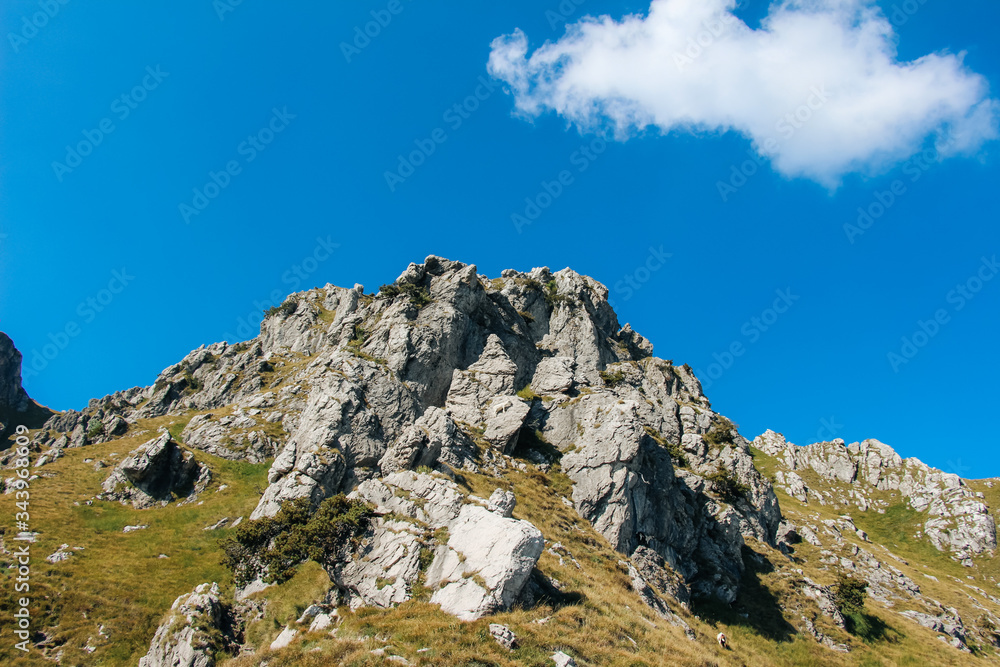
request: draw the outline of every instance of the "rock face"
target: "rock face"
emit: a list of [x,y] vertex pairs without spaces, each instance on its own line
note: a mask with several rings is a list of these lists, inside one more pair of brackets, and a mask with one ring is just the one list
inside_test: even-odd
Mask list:
[[22,386],[21,370],[22,356],[15,346],[12,340],[4,333],[0,331],[0,414],[7,412],[23,412],[27,410],[29,398]]
[[174,495],[189,497],[203,490],[211,478],[207,468],[198,464],[191,453],[182,451],[167,432],[159,437],[146,443],[130,453],[128,457],[115,467],[102,486],[104,492],[100,497],[105,500],[116,500],[130,503],[139,510],[170,502]]
[[[411,518],[412,522],[380,519],[365,538],[356,558],[336,567],[334,578],[349,603],[354,607],[364,605],[386,607],[409,600],[420,575],[420,558],[422,549],[431,557],[424,576],[424,585],[434,591],[430,601],[463,620],[473,620],[487,614],[510,608],[521,593],[543,550],[544,541],[540,532],[532,524],[505,516],[506,508],[513,505],[508,497],[499,511],[491,511],[461,493],[456,483],[441,477],[410,472],[401,472],[361,484],[354,495],[367,501],[383,514],[391,512]],[[447,541],[428,544],[420,538],[429,530],[448,535]]]
[[173,604],[169,613],[157,630],[148,653],[139,662],[139,667],[211,667],[215,664],[214,651],[219,648],[210,634],[214,630],[221,634],[223,627],[223,609],[219,585],[206,583],[198,586],[192,593],[178,597]]
[[[22,425],[30,429],[39,428],[52,415],[51,411],[40,406],[29,398],[22,385],[22,355],[15,346],[12,340],[4,333],[0,331],[0,438],[4,438],[12,434],[17,426]],[[0,464],[6,463],[5,456],[0,454]]]
[[[788,494],[803,503],[816,502],[823,505],[833,502],[856,506],[860,511],[884,510],[884,501],[873,500],[871,496],[874,491],[894,491],[900,493],[912,509],[927,516],[923,530],[924,535],[939,550],[952,552],[959,560],[968,561],[971,557],[994,551],[997,546],[996,525],[987,505],[981,501],[960,477],[930,467],[915,458],[903,459],[890,447],[874,439],[848,445],[842,440],[817,443],[802,447],[787,442],[783,436],[770,430],[754,439],[754,445],[770,456],[775,457],[785,469],[775,472],[778,483]],[[807,470],[833,482],[845,485],[843,494],[835,497],[810,492],[796,471]]]
[[[396,476],[412,471],[493,471],[516,465],[512,453],[545,469],[558,459],[573,484],[572,505],[628,559],[642,546],[662,561],[676,579],[667,595],[683,599],[688,594],[734,600],[744,568],[742,550],[747,537],[773,545],[781,516],[771,485],[755,470],[747,441],[712,409],[691,369],[653,358],[651,343],[617,320],[604,285],[570,270],[505,271],[495,280],[477,274],[477,267],[432,256],[408,269],[377,295],[331,285],[297,294],[267,314],[259,337],[246,343],[203,346],[162,372],[152,387],[133,389],[95,401],[83,412],[56,416],[35,444],[55,458],[66,448],[110,439],[139,419],[198,412],[182,434],[188,446],[227,458],[257,462],[274,456],[266,488],[250,518],[272,517],[286,501],[307,497],[315,505],[335,493],[374,493],[372,485],[403,485]],[[459,615],[473,616],[512,604],[542,546],[537,529],[511,518],[509,499],[497,497],[493,507],[427,507],[439,518],[417,517],[433,527],[459,525],[479,536],[482,546],[467,544],[457,532],[435,550],[436,600]],[[343,589],[364,604],[393,604],[406,597],[417,555],[414,529],[384,519],[366,539],[368,562],[341,571]],[[105,486],[107,496],[148,506],[190,480],[187,459],[169,439],[147,444],[115,469]],[[370,571],[393,572],[375,592],[356,582]],[[467,564],[481,557],[484,569],[452,563],[450,553],[462,553]]]

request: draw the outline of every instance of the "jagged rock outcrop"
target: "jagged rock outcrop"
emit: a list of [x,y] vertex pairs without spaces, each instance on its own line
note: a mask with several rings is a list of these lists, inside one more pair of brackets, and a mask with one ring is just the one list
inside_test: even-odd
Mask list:
[[[478,275],[475,266],[433,257],[412,266],[376,295],[365,294],[362,285],[342,289],[331,285],[293,295],[266,316],[258,339],[234,345],[220,343],[200,348],[162,372],[153,386],[108,397],[92,407],[130,423],[138,419],[200,410],[181,436],[189,446],[224,457],[260,461],[275,453],[266,489],[250,518],[273,516],[286,501],[307,497],[316,505],[325,498],[407,470],[496,469],[520,444],[528,443],[531,461],[548,466],[558,458],[575,486],[571,497],[576,509],[628,558],[642,545],[658,554],[681,578],[679,590],[734,600],[743,571],[742,552],[745,537],[773,545],[781,514],[769,483],[755,470],[747,442],[710,406],[690,368],[652,358],[652,344],[627,326],[620,327],[603,284],[569,270],[504,271],[498,280]],[[406,528],[385,524],[370,548],[407,541]],[[66,420],[68,444],[87,444],[86,427]],[[506,592],[483,607],[509,603]],[[479,516],[484,526],[495,519]]]
[[220,640],[224,627],[224,609],[219,588],[216,583],[200,585],[191,593],[178,597],[173,604],[170,611],[158,628],[151,644],[149,652],[139,662],[139,667],[211,667],[216,664],[214,655],[221,647]]
[[279,443],[265,431],[259,417],[261,413],[259,409],[251,409],[247,411],[237,407],[233,414],[216,417],[210,413],[195,416],[187,425],[181,436],[186,445],[229,460],[244,460],[254,463],[261,463],[273,457],[279,448]]
[[[29,429],[38,428],[54,413],[32,401],[23,387],[21,374],[23,357],[10,338],[4,333],[0,331],[0,439],[13,433],[17,426],[23,426]],[[7,463],[8,455],[0,454],[0,465]],[[39,447],[35,446],[33,450],[38,451]]]
[[[562,467],[574,482],[573,500],[579,512],[621,552],[630,555],[640,546],[648,546],[668,561],[696,593],[734,600],[743,571],[742,550],[744,536],[751,536],[765,543],[773,543],[781,515],[769,486],[754,469],[745,443],[735,441],[719,451],[699,455],[689,450],[682,456],[688,467],[680,467],[681,460],[667,444],[672,437],[676,443],[684,433],[700,436],[698,425],[684,425],[678,411],[665,410],[652,420],[648,414],[655,411],[633,390],[606,395],[588,395],[561,409],[573,414],[572,450],[562,458]],[[708,465],[710,457],[722,462],[726,470],[735,470],[745,496],[725,499],[715,494],[706,478],[717,469]],[[551,431],[557,442],[562,439],[560,425]]]
[[190,452],[183,451],[167,432],[158,437],[144,444],[132,452],[116,466],[102,485],[103,492],[99,497],[104,500],[113,500],[131,504],[139,510],[170,502],[174,495],[189,498],[205,489],[211,479],[208,468],[198,463]]
[[15,346],[12,340],[4,333],[0,331],[0,415],[12,412],[24,412],[28,409],[29,398],[22,386],[21,370],[22,356]]
[[910,619],[924,627],[941,634],[940,639],[956,648],[965,652],[971,652],[966,643],[966,630],[963,622],[957,611],[953,609],[949,609],[936,616],[915,611],[905,611],[900,614]]
[[[971,557],[994,551],[997,545],[996,525],[987,505],[958,476],[932,468],[914,458],[903,459],[890,447],[874,439],[847,445],[841,439],[801,447],[787,442],[781,434],[768,431],[754,439],[754,445],[780,462],[786,470],[776,472],[777,483],[791,496],[804,503],[814,500],[822,505],[832,502],[857,506],[861,511],[884,510],[883,502],[870,497],[872,491],[898,491],[912,508],[927,515],[922,532],[938,550],[953,552],[958,559],[966,561]],[[846,485],[840,495],[831,497],[809,491],[795,470],[809,470],[828,480]]]
[[[351,606],[371,605],[385,607],[408,600],[420,574],[424,575],[424,585],[434,591],[430,601],[463,620],[473,620],[487,614],[510,608],[521,593],[543,550],[544,542],[540,531],[527,521],[511,519],[508,514],[508,500],[494,511],[484,507],[481,500],[464,496],[455,483],[445,478],[413,472],[397,472],[380,479],[363,482],[353,495],[366,501],[383,514],[393,513],[411,518],[413,522],[381,518],[363,539],[358,558],[336,566],[334,578]],[[420,539],[428,530],[447,535],[447,541],[427,544]],[[420,570],[420,555],[424,548],[432,558],[423,574]]]

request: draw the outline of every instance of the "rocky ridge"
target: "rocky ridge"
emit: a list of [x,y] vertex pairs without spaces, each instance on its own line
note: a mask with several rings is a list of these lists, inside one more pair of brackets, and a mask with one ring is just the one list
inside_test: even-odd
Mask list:
[[[497,476],[511,469],[566,475],[566,503],[617,550],[633,591],[666,622],[697,638],[688,621],[694,599],[734,603],[750,571],[762,567],[747,545],[779,550],[794,562],[798,542],[816,548],[821,566],[864,579],[872,599],[945,636],[956,648],[966,650],[966,625],[889,561],[847,515],[832,521],[786,521],[770,480],[757,470],[755,449],[780,462],[774,478],[780,490],[806,505],[838,505],[877,510],[887,501],[881,494],[897,491],[915,511],[927,513],[926,538],[963,561],[992,556],[997,537],[989,509],[963,481],[899,455],[875,440],[848,446],[841,441],[797,447],[770,431],[750,442],[712,408],[691,368],[653,357],[651,343],[617,320],[604,285],[570,270],[505,271],[497,280],[477,274],[476,267],[431,256],[374,294],[331,285],[293,295],[264,319],[259,338],[236,344],[220,343],[200,348],[163,371],[151,387],[135,388],[93,401],[83,410],[54,416],[32,437],[38,468],[59,459],[69,449],[106,442],[135,432],[140,421],[193,414],[176,437],[164,432],[135,450],[112,470],[99,497],[146,507],[203,492],[211,478],[190,452],[254,464],[272,460],[263,493],[248,520],[273,518],[286,502],[305,498],[314,506],[341,492],[367,503],[377,515],[354,549],[354,556],[327,568],[335,587],[304,623],[335,623],[330,607],[391,609],[425,590],[431,603],[462,620],[473,620],[535,601],[560,586],[538,568],[542,553],[576,562],[562,544],[551,544],[527,518],[516,518],[517,497],[500,483],[487,499],[462,487],[462,472]],[[155,636],[144,664],[211,664],[183,628],[219,627],[217,590],[208,584],[178,602]],[[846,649],[819,628],[821,617],[844,629],[829,588],[792,573],[799,600],[791,607],[801,630],[832,650]],[[260,579],[236,594],[238,599],[268,590]],[[276,641],[286,645],[307,628],[288,627]],[[812,475],[835,484],[811,489]]]
[[[959,476],[932,468],[915,458],[903,459],[889,446],[872,439],[846,445],[843,440],[817,443],[802,447],[786,442],[783,436],[771,430],[754,439],[754,446],[778,460],[783,468],[775,473],[777,484],[789,495],[805,504],[813,502],[823,505],[834,503],[854,507],[863,512],[872,509],[883,513],[889,503],[876,492],[898,492],[913,510],[926,516],[922,534],[939,550],[950,552],[966,565],[971,566],[973,557],[995,552],[997,545],[996,524],[981,492],[973,492]],[[809,490],[799,473],[805,469],[826,480],[844,485],[839,492]]]

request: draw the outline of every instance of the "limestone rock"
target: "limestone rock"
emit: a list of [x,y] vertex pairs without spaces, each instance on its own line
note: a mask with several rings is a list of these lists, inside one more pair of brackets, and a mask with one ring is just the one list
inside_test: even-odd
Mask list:
[[483,437],[497,450],[503,453],[509,453],[516,441],[517,436],[525,421],[530,411],[529,406],[523,401],[515,396],[500,396],[488,401],[487,408],[486,426]]
[[[447,529],[448,542],[434,547],[434,558],[425,574],[426,586],[436,590],[430,601],[466,621],[509,608],[521,592],[542,551],[544,542],[540,532],[530,522],[515,520],[466,500],[454,482],[439,476],[402,471],[362,483],[352,495],[371,504],[381,513],[396,513],[410,518],[432,530]],[[419,574],[420,531],[409,523],[380,521],[380,527],[364,539],[358,558],[338,567],[335,579],[349,599],[377,606],[389,606],[409,599],[411,589]]]
[[[0,331],[0,438],[10,436],[18,425],[31,429],[40,428],[53,415],[52,411],[40,406],[31,399],[23,388],[21,374],[23,357],[9,337]],[[0,465],[8,462],[0,458]],[[13,453],[9,450],[3,454],[9,455]],[[46,443],[43,441],[39,448]],[[43,438],[48,436],[40,434]]]
[[507,518],[511,517],[516,504],[516,499],[513,492],[497,488],[490,496],[488,510]]
[[667,604],[655,593],[653,589],[634,565],[629,564],[629,574],[633,590],[642,598],[644,602],[656,612],[658,616],[670,624],[683,629],[688,639],[695,641],[696,637],[692,628],[679,616],[673,613]]
[[475,448],[473,444],[443,409],[431,406],[419,417],[413,425],[405,429],[398,439],[390,446],[379,462],[379,468],[384,476],[398,471],[414,469],[422,466],[433,467],[439,462],[458,468],[474,468]]
[[352,609],[367,606],[386,608],[402,603],[411,598],[411,588],[420,571],[420,542],[410,523],[379,519],[362,541],[356,552],[356,556],[334,567],[333,577]]
[[236,413],[217,418],[210,413],[195,416],[188,424],[182,434],[182,439],[187,446],[230,460],[243,460],[253,463],[261,463],[273,457],[281,445],[260,428],[258,422],[237,409]]
[[531,382],[531,387],[534,392],[541,395],[560,394],[567,392],[573,385],[574,372],[572,359],[567,357],[554,356],[542,359],[537,366]]
[[184,452],[167,432],[155,439],[149,441],[135,450],[112,470],[111,474],[102,485],[101,499],[129,502],[138,509],[145,509],[161,503],[169,502],[174,494],[189,497],[205,489],[210,480],[210,473],[208,468],[198,463],[190,452]]
[[553,654],[551,657],[556,667],[576,667],[577,664],[573,658],[561,651],[560,651]]
[[[725,448],[718,456],[726,467],[734,471],[750,494],[735,506],[710,498],[698,503],[696,493],[707,493],[710,487],[702,475],[681,468],[660,434],[643,422],[653,419],[639,400],[607,399],[597,395],[587,395],[570,408],[555,407],[560,411],[572,410],[578,428],[573,444],[576,448],[562,458],[562,468],[574,483],[573,500],[578,511],[621,552],[630,556],[638,546],[647,546],[671,563],[694,593],[734,600],[743,568],[742,550],[744,534],[772,544],[781,514],[771,488],[758,476],[746,446]],[[706,476],[718,463],[707,459],[695,462]],[[707,428],[691,410],[687,429]]]
[[913,611],[905,611],[900,614],[910,619],[922,626],[946,636],[945,641],[963,652],[972,653],[966,644],[966,629],[960,616],[955,609],[950,609],[938,616],[934,616],[924,613]]
[[224,610],[218,585],[206,583],[198,586],[192,593],[178,597],[173,604],[169,613],[157,630],[148,653],[139,662],[139,667],[212,667],[215,663],[212,650],[216,649],[206,632],[206,627],[222,631]]
[[846,629],[846,622],[836,603],[834,594],[829,587],[821,586],[815,582],[808,578],[804,578],[801,584],[801,589],[802,594],[811,599],[816,603],[823,615],[829,617],[836,625],[842,629]]
[[291,643],[299,633],[298,630],[287,625],[278,636],[273,640],[269,646],[270,651],[276,651],[284,648],[291,644]]
[[683,579],[662,556],[648,547],[640,546],[632,554],[631,563],[642,578],[646,582],[661,594],[676,601],[685,608],[689,609],[691,598],[690,591]]
[[544,540],[540,531],[528,522],[505,518],[478,505],[464,505],[454,524],[450,527],[448,544],[439,548],[427,573],[427,582],[441,587],[431,598],[432,603],[440,604],[443,610],[463,620],[474,620],[486,614],[510,608],[524,587],[543,550]]
[[513,650],[517,645],[517,637],[507,626],[499,624],[489,624],[489,630],[490,634],[497,642],[501,646],[509,650]]
[[15,346],[12,340],[5,334],[0,331],[0,415],[11,412],[22,413],[27,410],[29,399],[22,386],[21,372],[22,356]]
[[811,501],[813,495],[818,502],[825,504],[823,496],[811,494],[795,470],[809,470],[832,482],[852,485],[843,502],[850,502],[863,511],[868,511],[872,504],[864,489],[899,492],[912,508],[927,515],[923,530],[924,535],[939,550],[952,552],[958,560],[965,560],[995,550],[997,545],[996,524],[989,514],[989,509],[958,476],[934,469],[913,458],[903,459],[888,445],[872,439],[845,445],[842,440],[817,443],[802,447],[786,442],[782,435],[768,431],[755,439],[754,445],[770,456],[777,458],[785,468],[776,472],[776,479],[784,491],[804,504]]

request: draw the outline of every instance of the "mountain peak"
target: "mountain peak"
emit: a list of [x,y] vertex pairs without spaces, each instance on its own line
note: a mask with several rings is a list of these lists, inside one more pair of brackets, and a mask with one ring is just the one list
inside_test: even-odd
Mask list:
[[[42,483],[57,485],[65,471],[100,473],[88,503],[117,503],[176,522],[178,505],[206,519],[204,530],[227,530],[231,539],[218,544],[233,572],[232,588],[193,581],[176,590],[177,605],[194,610],[186,621],[168,614],[148,649],[146,666],[205,651],[185,633],[192,627],[211,627],[244,653],[267,648],[246,638],[269,633],[250,612],[258,601],[285,594],[284,581],[313,566],[326,584],[302,602],[315,614],[281,620],[285,630],[267,640],[275,651],[290,647],[307,626],[349,623],[360,608],[391,610],[405,602],[467,621],[520,608],[538,624],[587,597],[603,601],[592,606],[695,642],[741,624],[803,632],[822,651],[851,649],[850,615],[837,596],[837,577],[858,578],[885,614],[902,609],[901,622],[951,629],[971,612],[962,599],[927,592],[918,583],[919,572],[894,550],[989,576],[997,536],[985,493],[991,491],[906,458],[874,439],[848,445],[841,440],[797,447],[772,430],[749,442],[726,417],[714,411],[690,367],[654,357],[651,342],[618,321],[604,285],[569,269],[505,270],[497,279],[478,274],[476,266],[430,256],[373,293],[330,285],[293,294],[266,314],[258,337],[245,342],[204,345],[161,372],[152,386],[124,390],[48,420],[30,439]],[[961,652],[990,644],[990,616],[940,635]],[[242,473],[257,469],[258,493],[247,493]],[[495,635],[512,645],[517,635],[508,627]],[[975,599],[993,615],[989,596]],[[222,621],[229,604],[242,611]]]

